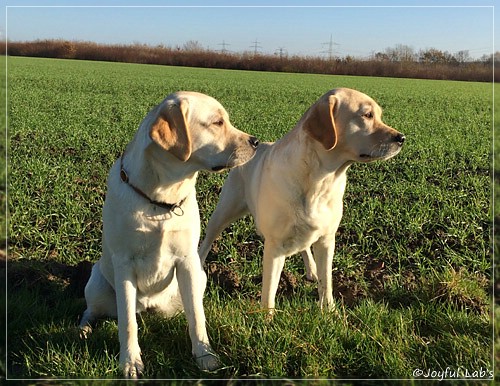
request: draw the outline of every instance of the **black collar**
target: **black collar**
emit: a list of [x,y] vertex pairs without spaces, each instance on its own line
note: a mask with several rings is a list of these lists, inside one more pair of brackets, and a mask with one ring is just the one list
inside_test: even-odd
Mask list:
[[184,213],[182,206],[186,200],[187,197],[177,203],[172,204],[168,203],[160,202],[150,199],[144,192],[129,182],[129,178],[123,166],[123,162],[124,152],[121,157],[120,164],[120,177],[123,182],[127,184],[139,195],[154,205],[160,207],[177,215],[178,216],[182,216]]

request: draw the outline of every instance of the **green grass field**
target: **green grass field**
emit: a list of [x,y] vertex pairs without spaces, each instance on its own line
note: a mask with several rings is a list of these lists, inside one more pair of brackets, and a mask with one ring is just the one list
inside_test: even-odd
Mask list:
[[[401,153],[390,161],[350,167],[345,198],[345,213],[338,233],[333,275],[338,314],[322,313],[317,306],[316,285],[304,281],[304,267],[299,256],[288,258],[277,299],[279,310],[270,324],[259,308],[262,243],[249,216],[233,224],[215,244],[208,261],[209,281],[205,298],[208,332],[214,347],[227,367],[215,375],[200,373],[191,358],[187,324],[183,315],[167,320],[155,314],[141,314],[139,338],[146,367],[144,378],[383,378],[412,379],[416,370],[428,372],[450,369],[488,379],[480,370],[493,371],[492,244],[491,172],[493,92],[491,84],[442,81],[232,71],[10,57],[8,63],[9,195],[8,341],[7,376],[11,378],[119,378],[117,321],[103,320],[88,341],[78,340],[77,322],[86,305],[81,292],[83,269],[74,268],[81,261],[95,262],[100,256],[101,213],[108,170],[135,132],[144,115],[172,91],[193,90],[212,95],[226,107],[235,126],[266,141],[278,139],[294,126],[305,110],[325,92],[336,87],[350,87],[371,95],[384,109],[384,122],[405,133],[407,140]],[[225,175],[202,173],[197,183],[203,229],[216,204]]]

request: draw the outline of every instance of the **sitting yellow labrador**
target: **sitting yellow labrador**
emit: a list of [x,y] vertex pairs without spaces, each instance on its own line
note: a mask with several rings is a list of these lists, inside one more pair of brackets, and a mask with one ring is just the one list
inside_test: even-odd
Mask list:
[[[205,238],[200,248],[200,255],[203,264],[214,240],[229,224],[249,212],[253,215],[258,232],[264,237],[262,307],[271,311],[275,308],[275,297],[285,257],[302,251],[308,278],[318,280],[319,303],[321,307],[333,308],[332,279],[332,264],[335,242],[335,235],[342,216],[344,191],[346,184],[346,171],[353,162],[368,162],[391,158],[401,150],[405,137],[399,132],[383,123],[381,119],[381,109],[375,101],[363,93],[349,89],[341,88],[329,91],[308,109],[293,130],[275,143],[266,143],[259,146],[256,156],[248,163],[231,171],[223,187],[219,202],[207,226]],[[312,245],[314,258],[309,250]]]
[[195,189],[196,178],[199,170],[218,171],[243,164],[254,156],[258,142],[255,138],[232,127],[224,107],[210,96],[193,92],[178,92],[168,96],[144,118],[134,138],[110,170],[106,198],[103,210],[103,250],[101,259],[93,266],[92,273],[85,290],[87,308],[80,322],[83,337],[92,331],[90,325],[97,317],[108,316],[117,317],[120,343],[120,365],[126,377],[136,378],[143,370],[137,330],[136,312],[152,309],[169,316],[184,310],[188,321],[193,354],[201,370],[215,370],[219,365],[219,360],[211,348],[206,330],[202,298],[207,280],[197,250],[200,232],[199,214]]

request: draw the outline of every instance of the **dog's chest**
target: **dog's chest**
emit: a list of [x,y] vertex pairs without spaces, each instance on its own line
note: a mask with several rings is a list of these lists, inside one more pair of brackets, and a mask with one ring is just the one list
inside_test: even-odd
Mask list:
[[323,236],[335,233],[342,215],[342,200],[336,200],[333,202],[320,202],[313,204],[309,203],[298,208],[295,213],[295,219],[289,239],[294,244],[296,244],[298,249],[302,249],[309,246]]
[[294,205],[290,205],[286,216],[282,219],[284,224],[289,224],[289,226],[282,226],[282,247],[286,252],[286,254],[292,254],[309,247],[321,237],[334,235],[339,225],[342,215],[342,207],[343,189],[336,189],[333,191],[316,191],[311,195],[302,195],[296,200]]
[[139,295],[150,296],[164,291],[171,283],[175,274],[175,259],[173,256],[165,255],[151,256],[153,255],[143,255],[145,256],[134,260],[137,283],[137,287]]
[[153,294],[163,291],[171,282],[174,275],[176,262],[180,259],[190,258],[193,253],[192,233],[188,230],[174,230],[166,224],[144,225],[136,230],[137,234],[140,235],[141,242],[137,243],[133,259],[137,279],[138,289],[142,294]]
[[345,187],[345,175],[335,177],[331,176],[313,184],[309,188],[305,186],[296,202],[296,209],[295,213],[297,217],[297,222],[302,222],[315,229],[326,229],[327,232],[330,228],[330,224],[337,222],[342,215],[342,203]]

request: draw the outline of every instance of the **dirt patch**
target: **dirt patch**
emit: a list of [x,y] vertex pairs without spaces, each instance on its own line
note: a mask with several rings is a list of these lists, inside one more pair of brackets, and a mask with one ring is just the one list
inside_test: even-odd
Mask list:
[[[380,260],[372,260],[366,263],[365,268],[355,273],[351,276],[346,276],[342,271],[334,271],[332,275],[333,277],[333,297],[339,299],[347,306],[354,306],[361,300],[367,298],[377,298],[384,293],[384,282],[388,279],[388,274],[386,271],[386,267],[384,262]],[[360,277],[364,277],[364,282]]]
[[280,280],[277,293],[283,294],[286,295],[290,295],[294,294],[298,286],[298,281],[297,277],[290,272],[284,270],[281,274]]
[[366,297],[366,293],[365,289],[361,287],[359,283],[356,279],[351,277],[347,277],[341,272],[336,271],[332,274],[333,286],[333,294],[334,298],[341,300],[346,306],[352,306],[358,302],[361,299]]
[[229,294],[231,294],[241,289],[241,281],[239,276],[237,272],[227,266],[215,263],[209,263],[207,270],[208,276],[210,279],[212,281],[222,288],[223,290]]
[[239,257],[247,261],[251,261],[255,260],[256,252],[259,248],[259,245],[263,243],[258,239],[252,239],[248,240],[242,241],[237,244],[238,252]]
[[[281,274],[279,283],[278,285],[277,294],[289,296],[294,294],[299,284],[299,279],[293,273],[283,270]],[[252,281],[253,283],[260,286],[262,285],[262,275],[252,277]]]
[[75,266],[68,265],[53,261],[44,261],[18,260],[6,259],[5,256],[0,254],[0,271],[4,271],[7,265],[7,279],[10,290],[14,290],[23,287],[32,288],[37,286],[43,291],[53,289],[53,286],[57,286],[62,289],[69,291],[74,295],[78,297],[83,297],[85,286],[90,276],[92,267],[92,263],[88,261],[83,261]]

